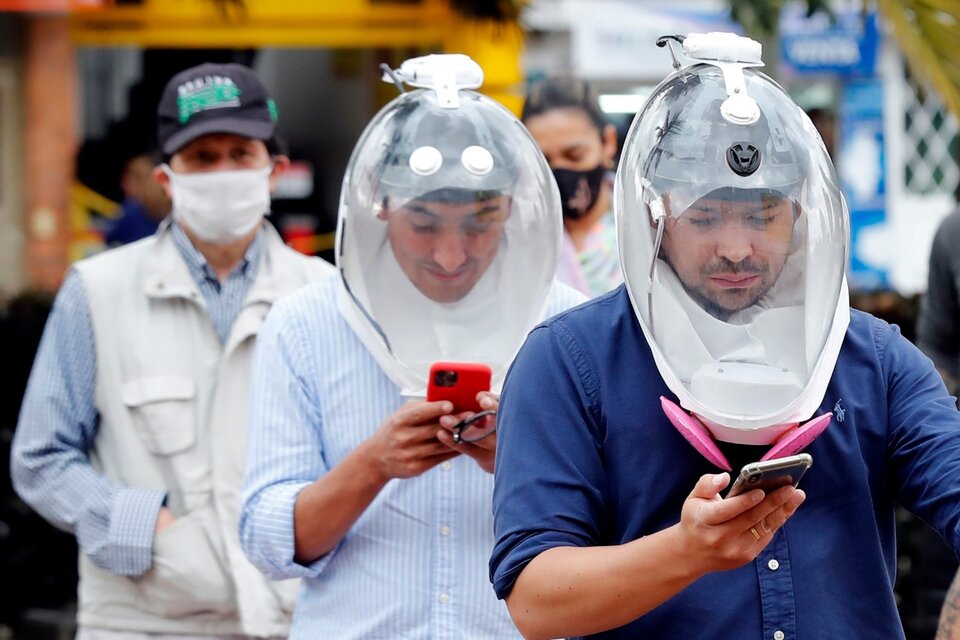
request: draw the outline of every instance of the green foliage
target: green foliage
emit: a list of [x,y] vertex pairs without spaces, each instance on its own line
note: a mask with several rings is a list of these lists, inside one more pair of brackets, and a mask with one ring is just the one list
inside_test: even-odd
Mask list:
[[[785,4],[784,0],[728,0],[730,7],[730,14],[732,19],[742,25],[748,33],[761,37],[775,36],[778,28],[778,21],[781,8]],[[833,16],[829,0],[807,0],[807,15],[810,16],[821,11]]]

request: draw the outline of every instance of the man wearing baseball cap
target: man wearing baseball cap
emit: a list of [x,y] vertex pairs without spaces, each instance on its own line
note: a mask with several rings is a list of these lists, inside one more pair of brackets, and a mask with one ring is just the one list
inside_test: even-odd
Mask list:
[[69,272],[55,302],[24,399],[12,452],[12,475],[17,492],[52,524],[76,534],[80,548],[79,639],[87,640],[286,637],[295,583],[270,583],[244,558],[236,535],[244,453],[249,373],[256,333],[274,300],[329,271],[330,265],[290,250],[264,220],[278,175],[288,164],[276,140],[277,109],[253,71],[236,64],[204,64],[179,73],[166,85],[158,110],[158,136],[164,162],[154,173],[173,201],[172,215],[152,237],[77,263]]

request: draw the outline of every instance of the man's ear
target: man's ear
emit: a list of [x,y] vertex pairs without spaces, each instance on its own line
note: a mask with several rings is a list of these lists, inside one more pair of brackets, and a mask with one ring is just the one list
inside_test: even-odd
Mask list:
[[291,163],[290,159],[284,155],[277,155],[272,156],[273,168],[270,177],[270,190],[272,194],[275,191],[278,179],[289,167]]
[[152,174],[154,179],[160,184],[168,198],[172,201],[173,196],[170,178],[160,165],[154,167]]
[[383,221],[387,221],[389,216],[389,200],[387,196],[384,196],[381,201],[381,205],[377,210],[376,215],[377,219]]

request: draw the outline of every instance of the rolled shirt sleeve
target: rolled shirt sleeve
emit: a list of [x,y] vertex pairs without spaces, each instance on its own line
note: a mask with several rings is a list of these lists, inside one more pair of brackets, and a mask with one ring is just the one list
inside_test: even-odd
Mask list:
[[259,333],[253,370],[246,467],[239,531],[241,544],[246,555],[255,566],[274,579],[318,576],[336,552],[332,551],[309,565],[301,565],[295,561],[294,509],[299,492],[326,473],[321,435],[322,419],[315,390],[311,382],[316,379],[316,363],[309,358],[303,330],[297,321],[296,308],[282,301],[274,306]]
[[[506,598],[526,564],[545,550],[560,546],[592,547],[600,537],[599,529],[603,520],[606,481],[598,437],[598,396],[589,356],[558,322],[532,331],[512,366],[506,380],[498,412],[498,445],[493,498],[495,544],[490,564],[490,579],[499,598]],[[562,514],[553,507],[558,504],[564,505]]]

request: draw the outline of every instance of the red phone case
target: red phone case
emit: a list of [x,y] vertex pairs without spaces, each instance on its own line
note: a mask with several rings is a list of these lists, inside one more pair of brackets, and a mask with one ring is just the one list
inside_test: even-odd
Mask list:
[[479,363],[459,362],[436,362],[431,366],[427,391],[427,401],[449,400],[453,403],[455,412],[462,412],[466,411],[479,412],[481,408],[476,400],[477,393],[481,391],[489,391],[492,374],[491,368],[487,365]]

